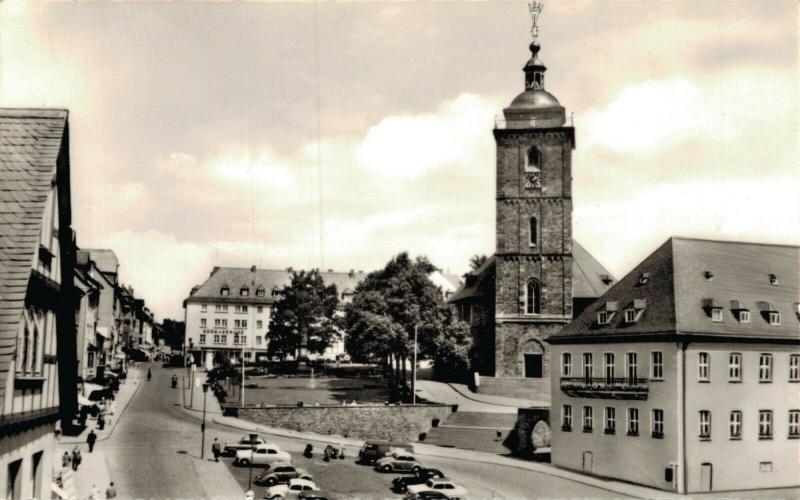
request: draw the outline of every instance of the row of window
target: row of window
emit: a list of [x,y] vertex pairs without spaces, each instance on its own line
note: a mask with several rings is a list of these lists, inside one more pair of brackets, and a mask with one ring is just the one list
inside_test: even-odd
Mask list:
[[[238,305],[234,306],[234,313],[245,313],[249,312],[249,307],[246,305]],[[228,305],[224,305],[216,304],[215,307],[214,312],[219,313],[228,313],[229,309]],[[208,310],[207,304],[201,304],[201,312],[207,312]],[[257,313],[263,313],[263,306],[257,306],[256,309]]]
[[[226,286],[222,286],[220,290],[220,296],[230,296],[230,288]],[[250,296],[250,289],[247,287],[242,287],[239,291],[239,296]],[[266,295],[264,287],[258,287],[256,290],[256,296],[260,297],[264,297]],[[280,294],[280,290],[277,288],[273,288],[271,295],[276,296]]]
[[[781,316],[780,312],[774,310],[765,311],[765,317],[769,324],[775,326],[779,326],[781,323]],[[734,311],[736,317],[740,323],[750,323],[751,319],[750,310],[741,308]],[[712,321],[720,323],[724,322],[723,309],[724,308],[715,306],[710,308]]]
[[[741,352],[728,353],[728,381],[733,382],[741,382],[743,370],[742,366],[743,356]],[[759,358],[758,382],[771,382],[773,377],[774,356],[769,353],[760,353]],[[663,352],[654,350],[650,354],[650,380],[662,380],[664,371],[663,360]],[[710,381],[710,354],[706,352],[698,352],[698,381],[705,382]],[[626,377],[632,380],[638,380],[638,353],[634,352],[625,353]],[[615,353],[603,353],[603,376],[609,380],[615,378]],[[789,359],[789,382],[800,382],[800,354],[790,354]],[[582,353],[582,376],[587,379],[592,379],[594,375],[593,364],[593,353]],[[561,373],[563,377],[573,377],[573,361],[571,353],[565,351],[562,355],[561,364]]]
[[[629,352],[625,354],[626,366],[626,377],[630,380],[634,381],[638,380],[638,353],[634,352]],[[663,353],[659,351],[653,351],[651,354],[651,379],[659,380],[663,378]],[[615,378],[615,353],[604,353],[603,357],[604,365],[603,376],[610,381]],[[562,377],[573,377],[573,362],[571,352],[562,353],[561,368]],[[582,376],[587,379],[592,379],[594,376],[593,361],[593,353],[583,353],[583,371]]]
[[[214,327],[227,328],[228,324],[228,320],[226,319],[214,318]],[[237,319],[233,321],[234,328],[248,328],[248,320],[241,320]],[[203,328],[207,327],[207,322],[206,318],[200,318],[200,327]],[[256,320],[256,329],[262,329],[264,324],[262,320]]]
[[[223,344],[227,344],[228,340],[228,335],[222,334],[213,334],[213,342],[216,344],[222,343]],[[245,335],[233,335],[233,344],[243,344],[247,342],[247,339]],[[206,343],[207,338],[206,334],[200,334],[199,339],[199,343],[202,344]],[[262,336],[257,335],[255,338],[255,345],[261,345],[262,341]]]
[[[773,410],[758,410],[758,435],[759,439],[773,439]],[[728,431],[729,439],[736,440],[742,438],[742,434],[743,416],[742,411],[737,410],[729,412]],[[706,410],[700,410],[698,420],[698,433],[700,440],[706,441],[711,440],[711,432],[712,416],[710,411]],[[796,409],[788,410],[788,438],[793,439],[800,438],[800,410]]]
[[[650,431],[653,438],[664,438],[664,411],[661,409],[653,409],[651,412]],[[627,435],[632,436],[638,436],[640,431],[640,417],[638,408],[627,408],[627,418],[626,427]],[[616,434],[617,413],[615,407],[605,407],[603,412],[604,418],[604,423],[603,432],[606,434]],[[594,429],[594,408],[591,406],[583,406],[583,432],[591,433]],[[562,405],[562,410],[561,427],[562,431],[570,432],[572,429],[572,405]]]
[[[759,439],[773,439],[773,410],[758,410],[759,420],[758,435]],[[728,430],[729,438],[733,440],[741,439],[743,421],[742,410],[730,411]],[[650,432],[653,438],[664,438],[664,411],[660,409],[651,409]],[[707,410],[701,410],[698,414],[698,436],[700,440],[706,441],[711,439],[711,412]],[[627,416],[626,429],[629,436],[639,436],[640,417],[638,408],[627,408]],[[793,409],[788,411],[788,439],[794,439],[800,438],[800,410]],[[604,423],[603,430],[604,434],[616,434],[617,413],[615,407],[605,407],[603,413]],[[591,433],[594,429],[594,406],[582,406],[582,432]],[[568,432],[572,431],[573,417],[572,405],[564,404],[561,410],[561,430]]]

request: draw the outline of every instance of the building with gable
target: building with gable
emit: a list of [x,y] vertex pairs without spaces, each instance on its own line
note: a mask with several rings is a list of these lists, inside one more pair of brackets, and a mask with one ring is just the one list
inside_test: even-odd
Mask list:
[[580,314],[570,325],[549,338],[557,373],[552,378],[552,462],[558,466],[684,493],[799,486],[800,478],[800,247],[679,238],[671,238]]
[[68,111],[53,109],[0,109],[0,482],[3,498],[50,498],[55,428],[60,414],[67,425],[77,409],[74,295],[72,288],[74,260],[74,237],[71,226]]

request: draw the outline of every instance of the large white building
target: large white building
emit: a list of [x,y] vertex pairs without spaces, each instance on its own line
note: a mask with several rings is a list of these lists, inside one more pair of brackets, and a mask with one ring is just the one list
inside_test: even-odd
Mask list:
[[[280,290],[291,282],[292,270],[278,270],[258,269],[254,266],[250,268],[214,267],[205,283],[193,288],[189,296],[184,301],[186,332],[185,344],[187,351],[192,354],[197,362],[209,367],[224,359],[239,359],[243,352],[246,360],[255,361],[259,355],[265,355],[267,351],[267,336],[273,305],[280,297]],[[361,271],[339,272],[328,271],[320,273],[326,285],[336,284],[341,305],[351,301],[357,284],[367,275]],[[344,353],[344,338],[323,353],[328,358]]]

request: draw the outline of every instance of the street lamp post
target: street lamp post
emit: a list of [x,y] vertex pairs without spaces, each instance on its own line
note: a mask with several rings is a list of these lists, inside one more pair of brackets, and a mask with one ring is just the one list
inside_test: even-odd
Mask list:
[[203,387],[204,398],[203,399],[203,419],[201,425],[201,435],[202,433],[201,442],[201,459],[204,459],[205,441],[205,429],[206,425],[205,421],[206,417],[206,398],[209,386],[209,383],[204,383],[202,387]]
[[414,347],[412,373],[413,374],[412,381],[412,402],[415,406],[416,402],[416,390],[417,368],[417,362],[418,340],[418,329],[416,324],[414,330]]
[[252,479],[253,461],[254,455],[256,448],[256,440],[258,435],[254,433],[249,434],[251,445],[251,461],[249,471],[248,492],[252,490]]

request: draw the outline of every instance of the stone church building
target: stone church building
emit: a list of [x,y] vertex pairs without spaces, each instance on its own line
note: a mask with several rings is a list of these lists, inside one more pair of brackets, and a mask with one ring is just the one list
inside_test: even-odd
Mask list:
[[575,129],[566,125],[565,109],[554,96],[545,90],[545,67],[539,58],[540,47],[535,40],[530,46],[532,56],[523,69],[525,76],[525,88],[504,111],[505,120],[496,124],[494,135],[496,143],[496,253],[481,266],[467,275],[464,284],[450,299],[457,307],[462,318],[470,323],[476,344],[475,368],[481,374],[478,392],[549,402],[550,359],[547,338],[560,330],[585,307],[605,292],[614,281],[609,272],[572,238],[572,151],[575,147]]

